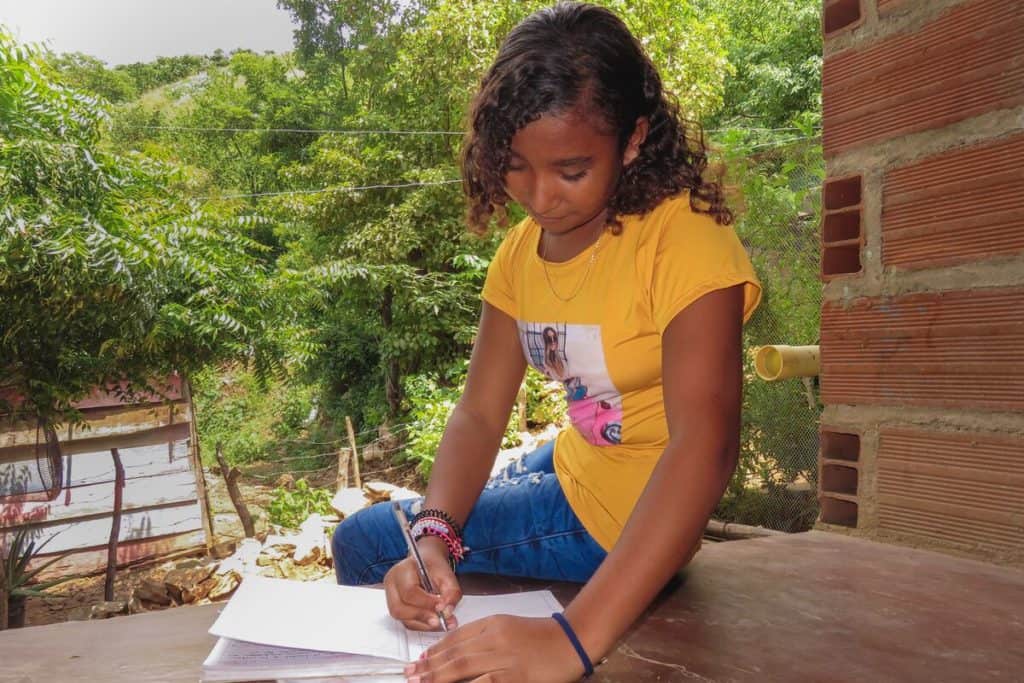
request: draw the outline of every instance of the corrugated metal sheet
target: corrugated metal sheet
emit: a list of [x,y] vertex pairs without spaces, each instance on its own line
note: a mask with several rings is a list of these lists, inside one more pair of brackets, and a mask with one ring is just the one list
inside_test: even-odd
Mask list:
[[927,406],[1004,411],[1024,411],[1024,288],[1013,288],[918,294],[892,298],[855,300],[845,307],[837,301],[823,304],[821,327],[822,399],[825,404],[862,404]]
[[881,529],[997,550],[1019,550],[1024,543],[1024,439],[982,433],[970,434],[930,431],[883,429],[880,433],[877,467],[878,522]]
[[948,152],[890,171],[885,177],[882,222],[882,264],[913,268],[934,267],[979,260],[994,256],[1024,252],[1024,135],[1017,135],[999,141]]
[[[81,405],[84,423],[72,429],[67,427],[57,430],[61,443],[61,467],[51,471],[36,460],[37,431],[34,424],[6,421],[0,437],[0,546],[5,545],[16,528],[28,528],[39,543],[48,540],[43,556],[75,551],[48,571],[48,575],[94,571],[105,566],[113,513],[115,473],[111,449],[117,447],[125,472],[118,553],[118,561],[127,562],[202,543],[205,534],[191,441],[191,411],[180,395],[180,384],[171,387],[178,400],[172,403],[154,404],[155,397],[144,397],[141,405],[121,405],[116,396],[94,395]],[[56,488],[51,488],[51,477],[57,477]]]
[[914,33],[893,36],[868,47],[851,49],[825,58],[823,73],[823,143],[826,156],[910,133],[936,128],[989,111],[1024,103],[1024,3],[1019,0],[977,0],[953,8]]

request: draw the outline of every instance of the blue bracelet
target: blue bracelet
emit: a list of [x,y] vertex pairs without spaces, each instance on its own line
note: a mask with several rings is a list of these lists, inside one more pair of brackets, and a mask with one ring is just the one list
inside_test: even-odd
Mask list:
[[594,672],[593,666],[589,657],[572,628],[562,613],[555,612],[550,616],[560,625],[576,651],[582,662],[584,667],[584,678],[590,677]]

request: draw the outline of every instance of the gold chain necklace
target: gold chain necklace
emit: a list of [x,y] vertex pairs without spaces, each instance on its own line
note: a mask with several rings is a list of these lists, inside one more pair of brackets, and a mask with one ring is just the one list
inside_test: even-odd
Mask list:
[[546,244],[542,233],[541,240],[541,258],[544,275],[551,293],[558,299],[563,302],[568,302],[572,300],[579,294],[588,278],[594,265],[604,233],[603,229],[592,248],[586,271],[571,295],[564,297],[557,292],[553,284],[548,271],[548,267],[546,259]]

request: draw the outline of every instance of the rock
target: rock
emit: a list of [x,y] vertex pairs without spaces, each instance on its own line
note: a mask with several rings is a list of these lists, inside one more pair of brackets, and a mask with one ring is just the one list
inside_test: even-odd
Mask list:
[[89,614],[89,619],[104,619],[123,614],[127,614],[128,610],[128,602],[121,600],[105,601],[92,605]]
[[236,556],[232,556],[220,562],[215,574],[220,575],[226,574],[233,571],[241,575],[245,573],[246,567],[240,558]]
[[147,611],[137,596],[133,595],[128,602],[127,606],[127,610],[129,614],[135,614],[142,613]]
[[320,563],[325,557],[326,553],[323,547],[319,545],[312,545],[300,556],[297,552],[293,563],[300,566],[311,565]]
[[210,550],[210,556],[215,559],[221,560],[229,557],[234,554],[236,547],[236,543],[233,541],[224,541],[213,546]]
[[257,557],[256,564],[258,566],[268,566],[287,557],[288,555],[282,548],[282,546],[273,546],[269,547],[265,546],[261,554]]
[[187,590],[183,590],[182,595],[184,601],[191,604],[200,601],[207,597],[210,591],[216,584],[216,580],[211,576]]
[[354,487],[349,487],[338,491],[332,499],[331,504],[332,508],[343,518],[351,515],[367,506],[369,502],[366,497],[362,489]]
[[144,579],[141,585],[134,590],[134,597],[138,598],[147,608],[153,605],[160,606],[169,606],[172,600],[164,583],[151,579]]
[[174,565],[174,569],[185,570],[190,569],[204,565],[204,561],[197,559],[193,558],[182,561]]
[[207,565],[183,569],[174,569],[164,577],[164,584],[169,595],[180,604],[193,601],[187,598],[192,596],[196,585],[204,581],[212,575],[218,567],[220,563],[212,563]]
[[80,605],[70,610],[67,614],[67,621],[85,621],[91,619],[92,606],[88,605]]
[[322,560],[326,554],[325,547],[325,526],[322,516],[318,514],[311,514],[300,526],[300,533],[296,539],[295,551],[293,555],[295,564],[300,565],[316,564]]
[[205,597],[212,601],[228,597],[232,594],[241,582],[242,578],[237,572],[231,571],[227,573],[215,575],[207,580],[214,582],[206,593]]

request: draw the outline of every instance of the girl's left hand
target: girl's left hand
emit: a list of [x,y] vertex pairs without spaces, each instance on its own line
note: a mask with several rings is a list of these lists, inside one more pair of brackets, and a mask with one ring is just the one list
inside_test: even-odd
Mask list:
[[452,683],[465,680],[480,683],[520,682],[541,683],[568,683],[579,680],[583,674],[583,666],[570,642],[557,622],[550,618],[527,618],[502,615],[478,620],[457,629],[424,653],[420,660],[407,666],[404,673],[409,683]]

